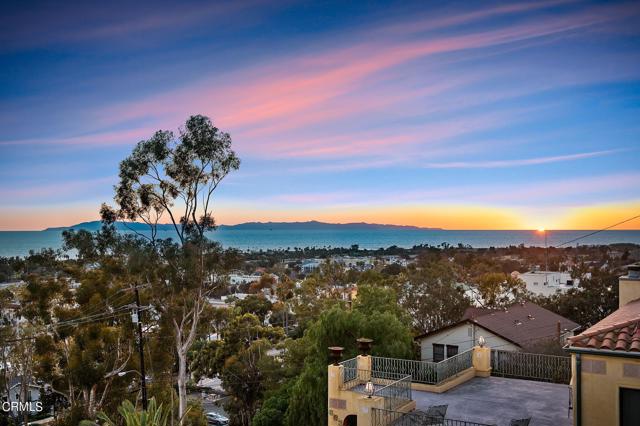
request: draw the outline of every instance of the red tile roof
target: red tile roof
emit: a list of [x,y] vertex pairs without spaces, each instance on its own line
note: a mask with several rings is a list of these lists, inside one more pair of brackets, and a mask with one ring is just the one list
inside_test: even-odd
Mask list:
[[572,337],[568,339],[570,347],[579,348],[585,348],[627,352],[640,352],[640,298],[623,306],[579,335]]

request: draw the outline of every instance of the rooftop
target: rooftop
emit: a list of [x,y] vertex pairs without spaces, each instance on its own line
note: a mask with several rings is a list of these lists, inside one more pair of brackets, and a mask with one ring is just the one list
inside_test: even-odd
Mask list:
[[521,347],[525,347],[532,342],[556,336],[558,323],[560,323],[561,334],[579,328],[578,324],[542,307],[530,302],[514,303],[506,309],[489,309],[473,307],[466,310],[462,320],[458,323],[415,337],[419,339],[437,333],[465,322],[470,321],[488,330]]
[[579,335],[572,337],[568,339],[570,347],[579,348],[599,349],[626,352],[631,352],[640,353],[640,298],[623,306]]
[[426,411],[430,406],[439,405],[448,405],[446,418],[476,422],[500,426],[509,425],[511,419],[527,418],[531,417],[530,426],[568,426],[572,424],[572,418],[568,410],[569,402],[569,386],[564,384],[557,384],[515,379],[494,377],[474,378],[444,393],[436,393],[413,390],[412,397],[416,402],[416,409]]

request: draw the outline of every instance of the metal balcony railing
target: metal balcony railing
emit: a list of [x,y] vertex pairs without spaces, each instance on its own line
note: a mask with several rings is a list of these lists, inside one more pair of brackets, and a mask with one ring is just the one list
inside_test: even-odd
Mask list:
[[374,396],[382,396],[384,399],[384,408],[389,410],[398,409],[412,400],[411,380],[411,376],[406,376],[381,388],[374,391]]
[[[343,368],[343,374],[342,389],[357,392],[371,396],[379,396],[384,398],[384,407],[388,409],[395,409],[400,407],[411,401],[411,376],[378,371],[360,370],[352,368]],[[367,383],[371,382],[372,388],[367,390]]]
[[571,358],[567,357],[530,353],[499,350],[493,349],[491,355],[491,375],[498,376],[539,381],[568,384],[571,378]]
[[437,384],[437,363],[402,359],[379,357],[373,357],[372,364],[372,369],[378,371],[382,371],[411,376],[413,382],[427,384]]
[[472,367],[473,350],[469,350],[437,363],[433,362],[409,360],[378,357],[373,357],[372,364],[373,370],[389,372],[410,375],[413,382],[427,384],[439,384],[465,370]]
[[494,426],[480,423],[462,420],[443,418],[430,416],[423,412],[416,411],[405,413],[386,409],[372,408],[371,425],[374,426],[425,426],[429,425],[448,426]]
[[350,382],[356,378],[357,374],[357,358],[353,358],[339,363],[344,367],[343,372],[342,383]]
[[444,360],[436,364],[437,382],[438,384],[450,378],[471,367],[472,367],[473,349],[471,349]]

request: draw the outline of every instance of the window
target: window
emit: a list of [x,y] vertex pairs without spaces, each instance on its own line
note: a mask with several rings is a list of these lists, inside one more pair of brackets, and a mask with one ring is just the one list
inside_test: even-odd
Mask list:
[[458,346],[456,345],[447,345],[446,348],[446,352],[447,358],[454,356],[458,354]]
[[444,360],[444,347],[446,347],[442,344],[435,344],[434,342],[433,347],[433,361],[435,362],[439,362],[443,360]]
[[627,426],[638,425],[640,421],[640,389],[620,388],[619,398],[620,414],[620,426]]

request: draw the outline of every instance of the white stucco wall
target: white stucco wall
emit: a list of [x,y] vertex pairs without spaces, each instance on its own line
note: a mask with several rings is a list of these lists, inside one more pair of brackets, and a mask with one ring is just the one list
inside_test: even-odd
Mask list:
[[[567,272],[543,271],[534,271],[520,274],[517,276],[525,283],[527,291],[531,292],[538,295],[549,296],[559,292],[563,293],[572,288],[578,288],[579,283],[579,279],[572,279],[571,274]],[[573,285],[567,285],[567,282],[570,282],[573,281]]]
[[[21,385],[17,384],[12,387],[9,391],[8,396],[5,394],[3,399],[10,403],[15,402],[24,402],[20,400]],[[31,402],[35,402],[40,401],[40,388],[37,386],[29,386],[28,391],[31,397],[26,399]],[[15,410],[11,409],[12,415],[16,415],[19,413]],[[33,405],[31,412],[32,411],[36,411]]]
[[426,361],[433,361],[433,344],[457,345],[459,354],[460,353],[470,349],[477,344],[477,340],[480,336],[484,337],[486,346],[492,348],[497,348],[504,350],[519,351],[519,347],[481,327],[468,321],[451,328],[446,329],[439,333],[433,334],[418,340],[421,348],[421,360]]

